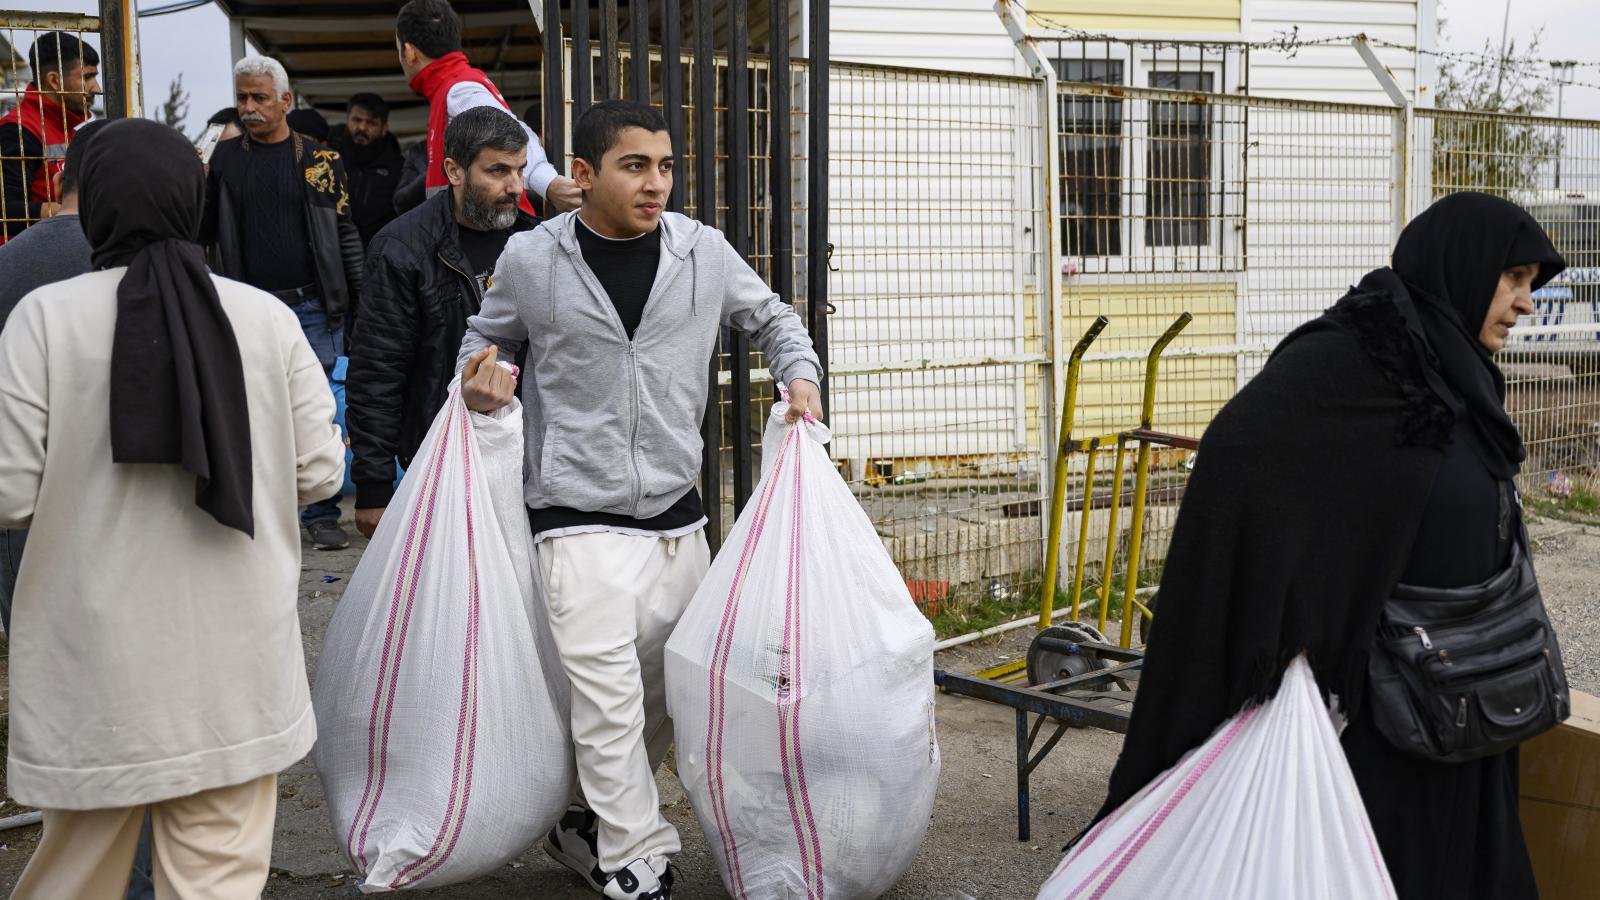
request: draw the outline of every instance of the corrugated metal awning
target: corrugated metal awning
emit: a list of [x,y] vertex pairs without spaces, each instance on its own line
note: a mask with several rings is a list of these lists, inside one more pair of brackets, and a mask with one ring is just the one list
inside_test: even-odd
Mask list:
[[[301,103],[313,106],[337,124],[351,95],[368,91],[379,94],[392,105],[391,128],[403,136],[420,134],[425,129],[426,105],[409,87],[399,65],[394,40],[396,0],[216,0],[218,6],[260,52],[284,63]],[[529,0],[452,0],[463,21],[463,46],[473,64],[488,73],[519,115],[540,99],[539,63],[542,56],[539,28]]]

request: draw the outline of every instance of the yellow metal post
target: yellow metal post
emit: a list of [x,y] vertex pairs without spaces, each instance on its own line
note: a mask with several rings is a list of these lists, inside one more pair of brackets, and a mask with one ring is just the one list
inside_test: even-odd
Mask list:
[[1078,341],[1069,358],[1052,487],[1050,514],[1041,591],[1039,629],[1049,627],[1054,607],[1062,524],[1065,507],[1069,456],[1071,449],[1071,435],[1074,422],[1078,384],[1083,356],[1109,323],[1109,318],[1099,315]]
[[[1124,600],[1122,611],[1120,643],[1122,647],[1131,647],[1133,628],[1133,611],[1138,583],[1143,525],[1152,448],[1148,440],[1141,440],[1136,466],[1135,484]],[[1147,358],[1140,426],[1142,430],[1150,430],[1153,424],[1160,357],[1166,348],[1194,318],[1186,310],[1169,327],[1153,346]]]
[[1125,467],[1127,442],[1124,436],[1118,435],[1116,457],[1112,482],[1112,494],[1108,514],[1108,525],[1101,586],[1099,592],[1098,630],[1104,635],[1107,621],[1115,559],[1117,531]]
[[1093,506],[1094,479],[1100,440],[1097,436],[1088,443],[1087,452],[1083,505],[1077,544],[1071,601],[1071,620],[1077,622],[1080,616],[1080,605],[1086,561],[1087,541]]
[[1121,613],[1120,646],[1131,647],[1133,624],[1132,612],[1135,593],[1138,585],[1143,525],[1151,450],[1149,443],[1140,441],[1135,472],[1135,483],[1125,586],[1124,600]]

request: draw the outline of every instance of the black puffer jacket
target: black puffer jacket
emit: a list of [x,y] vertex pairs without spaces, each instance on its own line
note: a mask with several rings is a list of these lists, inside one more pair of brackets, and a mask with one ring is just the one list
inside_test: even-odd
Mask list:
[[[347,421],[354,458],[352,475],[357,488],[357,508],[385,508],[392,497],[396,458],[408,467],[446,396],[469,317],[477,313],[483,298],[458,243],[452,190],[443,190],[380,230],[369,247],[361,308],[351,340],[347,387]],[[533,229],[536,220],[520,212],[512,233]]]

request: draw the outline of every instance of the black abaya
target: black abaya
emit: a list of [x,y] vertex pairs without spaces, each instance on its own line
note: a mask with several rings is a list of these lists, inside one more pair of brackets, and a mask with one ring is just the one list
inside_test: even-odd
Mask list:
[[1515,509],[1502,505],[1499,485],[1515,474],[1525,451],[1503,407],[1504,379],[1477,337],[1504,269],[1538,262],[1535,289],[1565,266],[1541,229],[1523,209],[1484,194],[1446,197],[1408,226],[1396,249],[1394,268],[1375,270],[1326,314],[1287,337],[1261,372],[1226,405],[1206,432],[1176,525],[1161,585],[1161,615],[1151,635],[1129,730],[1098,818],[1112,811],[1246,705],[1272,696],[1289,661],[1304,652],[1324,693],[1337,695],[1352,720],[1344,744],[1402,898],[1522,898],[1536,896],[1517,811],[1516,753],[1465,763],[1440,763],[1404,756],[1375,731],[1365,702],[1367,666],[1383,604],[1398,583],[1462,588],[1485,580],[1505,565]]
[[[1400,900],[1519,900],[1538,896],[1518,814],[1517,751],[1461,763],[1435,763],[1397,751],[1376,729],[1368,708],[1357,712],[1341,739]],[[1518,511],[1507,483],[1493,477],[1464,435],[1458,435],[1445,449],[1402,582],[1421,587],[1461,587],[1485,581],[1509,564]]]

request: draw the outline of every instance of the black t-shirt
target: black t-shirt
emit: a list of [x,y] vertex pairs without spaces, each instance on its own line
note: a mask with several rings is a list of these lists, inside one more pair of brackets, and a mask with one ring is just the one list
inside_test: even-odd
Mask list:
[[[595,234],[580,218],[576,231],[585,262],[593,271],[616,309],[630,340],[635,336],[654,282],[661,251],[660,228],[634,239],[614,240]],[[692,487],[665,512],[647,519],[555,507],[529,510],[530,526],[535,536],[560,529],[587,528],[629,529],[651,532],[669,532],[691,527],[704,517],[701,499],[696,488]]]
[[469,266],[469,271],[476,279],[480,295],[486,291],[498,259],[510,237],[510,230],[479,231],[457,224],[457,242]]
[[580,217],[576,232],[584,260],[597,277],[617,311],[629,339],[633,339],[639,326],[655,279],[661,252],[661,239],[659,227],[644,235],[629,239],[611,239],[596,234]]
[[307,198],[304,177],[294,158],[293,137],[274,144],[252,141],[243,155],[242,185],[237,185],[245,282],[264,290],[273,291],[304,287],[317,281],[308,227]]

